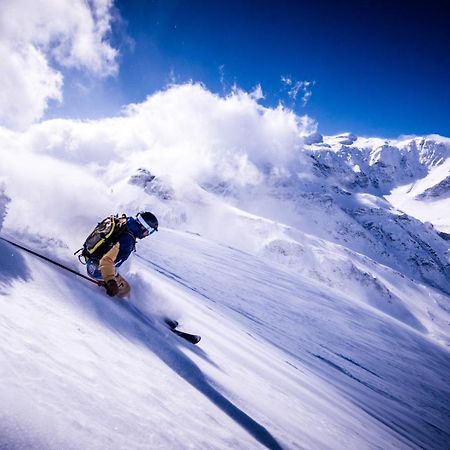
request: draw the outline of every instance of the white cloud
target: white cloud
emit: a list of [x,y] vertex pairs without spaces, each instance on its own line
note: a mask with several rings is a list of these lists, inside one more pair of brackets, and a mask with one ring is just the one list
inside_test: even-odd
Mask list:
[[[289,88],[288,91],[288,95],[294,103],[295,103],[299,97],[301,100],[302,106],[306,106],[312,94],[311,88],[315,85],[315,81],[293,81],[291,77],[287,76],[281,76],[282,84]],[[301,94],[301,97],[298,96]]]
[[299,150],[303,142],[303,136],[315,131],[316,125],[308,116],[298,116],[288,109],[263,107],[253,94],[237,90],[225,97],[214,94],[198,83],[174,86],[150,96],[143,103],[130,105],[121,117],[87,121],[63,120],[50,120],[33,125],[25,132],[16,132],[0,127],[0,146],[1,150],[0,179],[5,180],[5,194],[12,198],[8,215],[8,223],[31,223],[34,217],[45,216],[38,224],[42,231],[52,226],[49,222],[57,220],[63,227],[73,227],[71,221],[80,216],[88,217],[95,222],[102,215],[115,210],[116,206],[131,203],[143,207],[152,200],[136,187],[129,186],[121,192],[117,186],[127,186],[127,180],[142,167],[152,172],[173,187],[180,202],[188,196],[206,184],[227,185],[234,190],[262,186],[264,179],[274,173],[295,172],[300,162]]
[[0,123],[12,128],[20,129],[41,118],[50,100],[62,101],[63,76],[60,68],[73,68],[86,71],[100,77],[112,75],[117,72],[117,51],[112,48],[108,40],[112,19],[111,14],[112,0],[93,0],[88,2],[83,0],[2,0],[0,4],[0,73],[2,81],[0,88]]
[[252,97],[253,98],[258,101],[259,100],[264,99],[265,97],[260,84],[257,84],[254,88],[252,92],[250,94]]
[[[224,176],[229,172],[235,182],[239,182],[239,176],[236,176],[235,167],[243,165],[251,172],[255,166],[259,172],[270,166],[280,166],[289,165],[296,156],[295,148],[302,142],[302,136],[315,128],[315,123],[311,120],[302,123],[300,117],[287,110],[281,108],[273,109],[264,107],[258,103],[261,92],[257,89],[249,94],[236,88],[229,96],[221,97],[212,93],[200,84],[186,84],[173,87],[150,97],[143,103],[128,106],[129,123],[121,122],[122,130],[131,129],[143,139],[155,151],[158,147],[162,154],[153,162],[160,166],[162,159],[167,161],[167,167],[160,167],[164,171],[176,171],[178,175],[188,174],[198,181],[214,176]],[[244,175],[240,181],[244,183],[249,180]]]
[[281,79],[282,83],[288,86],[292,85],[292,79],[290,77],[286,76],[281,76]]
[[30,45],[17,50],[12,53],[9,48],[0,42],[0,71],[2,75],[2,82],[0,88],[0,122],[11,128],[24,128],[28,125],[42,116],[49,100],[56,100],[60,101],[62,97],[61,90],[63,82],[62,74],[49,67],[46,57],[40,50]]
[[220,83],[222,87],[222,88],[224,92],[226,88],[225,81],[225,65],[223,64],[221,64],[218,68],[220,79]]

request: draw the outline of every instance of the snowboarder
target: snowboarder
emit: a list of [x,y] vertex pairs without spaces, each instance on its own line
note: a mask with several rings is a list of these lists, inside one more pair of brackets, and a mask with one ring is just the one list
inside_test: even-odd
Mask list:
[[[135,218],[123,216],[119,218],[115,216],[108,218],[101,222],[89,237],[84,245],[84,250],[82,254],[86,259],[87,271],[88,275],[101,282],[109,296],[127,297],[130,291],[130,284],[115,270],[119,267],[126,261],[135,248],[137,239],[143,239],[158,230],[158,219],[150,212],[139,212]],[[93,240],[96,244],[90,248],[87,243],[92,243]],[[112,230],[108,233],[105,233],[105,226]]]

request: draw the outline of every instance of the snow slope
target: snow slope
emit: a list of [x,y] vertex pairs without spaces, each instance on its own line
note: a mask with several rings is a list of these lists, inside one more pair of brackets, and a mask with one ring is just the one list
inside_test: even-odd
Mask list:
[[[9,448],[310,448],[447,448],[450,441],[450,389],[448,385],[450,308],[449,220],[446,215],[450,142],[441,136],[405,137],[390,141],[351,135],[321,136],[313,122],[286,109],[261,107],[254,95],[237,91],[226,97],[216,96],[200,85],[174,86],[126,109],[123,116],[87,122],[62,120],[44,121],[19,134],[0,127],[0,233],[80,271],[84,270],[73,255],[95,223],[108,214],[151,210],[159,217],[162,231],[139,243],[138,251],[122,271],[134,289],[129,303],[107,298],[100,289],[0,240],[0,400],[0,447]],[[162,326],[163,315],[179,320],[183,329],[203,335],[198,347],[186,343]]]
[[[1,254],[16,262],[9,272],[2,266],[3,287],[1,325],[2,334],[1,433],[2,445],[17,448],[273,448],[444,448],[450,436],[448,402],[450,393],[446,378],[450,365],[449,352],[415,330],[350,297],[335,292],[281,267],[237,250],[213,243],[195,235],[163,229],[153,241],[141,242],[129,276],[135,289],[132,304],[110,299],[89,284],[1,242]],[[157,319],[164,313],[181,320],[186,330],[202,331],[203,339],[197,348],[166,331]]]

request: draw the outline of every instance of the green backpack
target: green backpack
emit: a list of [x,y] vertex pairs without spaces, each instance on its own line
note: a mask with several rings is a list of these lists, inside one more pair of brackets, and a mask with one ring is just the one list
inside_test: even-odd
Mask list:
[[78,257],[81,263],[81,257],[84,257],[85,263],[90,259],[99,259],[110,250],[115,243],[117,243],[120,237],[127,230],[126,221],[126,215],[124,213],[119,219],[118,215],[110,216],[99,222],[93,231],[89,235],[84,242],[83,247],[73,254],[82,253]]

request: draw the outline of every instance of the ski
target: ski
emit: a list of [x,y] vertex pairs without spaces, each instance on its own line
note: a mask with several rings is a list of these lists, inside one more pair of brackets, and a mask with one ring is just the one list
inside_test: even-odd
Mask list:
[[190,334],[176,329],[178,326],[178,322],[174,320],[166,318],[165,317],[164,321],[171,331],[175,334],[189,342],[195,345],[196,344],[201,340],[201,336],[197,335]]

